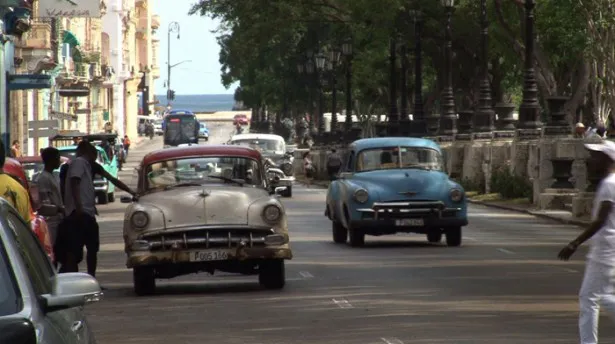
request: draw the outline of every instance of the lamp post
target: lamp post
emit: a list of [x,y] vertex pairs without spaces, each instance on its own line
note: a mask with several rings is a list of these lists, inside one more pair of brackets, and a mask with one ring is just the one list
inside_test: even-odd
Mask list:
[[315,125],[316,121],[314,114],[314,92],[316,85],[315,79],[316,77],[315,68],[313,59],[314,59],[313,53],[308,52],[308,59],[305,66],[306,73],[308,74],[309,80],[309,105],[308,109],[309,117],[309,132],[310,136],[314,134],[317,130]]
[[454,0],[442,0],[442,4],[446,9],[446,22],[445,37],[446,41],[445,46],[445,84],[444,89],[441,95],[440,120],[439,134],[447,139],[453,139],[457,133],[456,120],[455,102],[453,90],[452,73],[452,43],[451,22],[454,5]]
[[422,42],[422,26],[423,22],[422,13],[417,10],[412,10],[411,13],[415,21],[415,45],[414,49],[415,61],[415,87],[413,109],[412,128],[410,136],[422,137],[428,134],[428,129],[424,111],[422,88]]
[[400,96],[400,119],[402,126],[403,130],[401,131],[402,135],[407,135],[407,125],[409,117],[408,108],[408,87],[407,83],[408,65],[408,60],[407,45],[405,40],[405,36],[401,36],[400,50],[401,68],[400,79],[401,77],[400,84],[401,89]]
[[397,44],[395,34],[389,39],[389,66],[390,70],[389,101],[389,106],[388,125],[386,131],[388,135],[393,136],[398,133],[399,113],[397,103],[397,71],[396,58],[397,50],[396,52]]
[[481,0],[481,75],[479,105],[474,117],[475,123],[475,133],[474,137],[480,139],[487,139],[492,138],[495,128],[495,112],[492,106],[491,89],[488,74],[488,29],[487,6],[486,0]]
[[519,110],[518,134],[519,138],[524,139],[538,138],[541,133],[542,123],[540,119],[540,105],[538,99],[538,91],[534,66],[534,17],[533,10],[535,6],[535,0],[525,0],[526,30],[525,33],[525,68],[524,77],[523,98]]
[[331,133],[335,133],[338,129],[337,108],[337,65],[339,61],[341,53],[338,49],[334,48],[329,51],[329,65],[331,76],[332,101],[331,124]]
[[168,30],[168,49],[167,70],[167,104],[170,105],[170,101],[171,89],[171,70],[173,66],[171,64],[171,33],[177,33],[177,39],[180,39],[180,24],[174,21],[169,23]]
[[[319,77],[318,79],[319,102],[318,119],[318,132],[319,136],[323,135],[325,131],[324,114],[324,98],[322,84]],[[317,71],[317,76],[320,77],[325,67],[326,61],[325,55],[322,52],[315,56],[316,67]]]
[[342,52],[346,59],[346,112],[345,123],[344,128],[346,133],[349,133],[352,128],[352,65],[353,51],[352,38],[348,37],[342,45]]

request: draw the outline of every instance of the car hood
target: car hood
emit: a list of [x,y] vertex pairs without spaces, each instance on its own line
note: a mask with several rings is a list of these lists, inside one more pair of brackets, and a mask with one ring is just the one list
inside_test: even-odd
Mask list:
[[353,176],[352,180],[357,186],[365,188],[369,193],[373,193],[382,202],[404,200],[427,200],[440,198],[443,191],[450,189],[450,180],[447,174],[440,171],[413,169],[403,169],[399,170],[382,170],[357,173]]
[[200,187],[180,187],[166,191],[157,192],[142,196],[139,200],[140,205],[155,208],[162,212],[166,228],[200,225],[248,225],[248,211],[249,205],[261,198],[269,195],[264,189],[248,187],[224,187],[205,185]]

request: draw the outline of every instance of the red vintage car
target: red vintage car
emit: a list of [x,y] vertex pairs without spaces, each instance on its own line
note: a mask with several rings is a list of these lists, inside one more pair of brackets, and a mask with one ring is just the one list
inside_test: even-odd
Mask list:
[[38,188],[34,185],[31,186],[29,182],[23,167],[19,161],[11,158],[7,158],[3,169],[6,174],[8,174],[20,182],[29,193],[31,204],[31,211],[33,219],[31,222],[32,229],[42,244],[45,251],[53,262],[55,260],[53,252],[53,247],[48,227],[45,218],[41,215],[37,214],[35,210],[39,209],[41,205],[38,192]]
[[236,124],[243,125],[249,125],[249,120],[246,114],[237,114],[236,116],[235,114],[233,121],[233,125],[238,125]]

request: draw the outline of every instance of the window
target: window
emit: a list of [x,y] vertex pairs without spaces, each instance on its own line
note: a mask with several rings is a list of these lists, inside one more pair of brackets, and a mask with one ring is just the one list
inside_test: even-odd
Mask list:
[[22,306],[22,300],[14,274],[12,270],[12,266],[7,256],[5,249],[0,241],[0,316],[10,315],[19,312]]
[[380,148],[363,150],[357,156],[356,168],[357,172],[390,169],[413,169],[436,170],[442,170],[442,157],[440,153],[433,149],[422,147],[384,147]]
[[347,157],[347,165],[345,170],[348,172],[352,172],[353,171],[354,157],[354,151],[350,151]]
[[52,279],[55,274],[51,263],[42,246],[29,226],[28,226],[14,213],[10,212],[6,219],[9,226],[13,232],[19,253],[23,261],[26,266],[29,279],[37,295],[47,294],[52,292]]

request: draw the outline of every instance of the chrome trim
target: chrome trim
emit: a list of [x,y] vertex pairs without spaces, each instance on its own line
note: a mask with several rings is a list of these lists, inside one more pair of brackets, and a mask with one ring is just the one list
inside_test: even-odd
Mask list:
[[193,226],[177,227],[172,227],[165,229],[161,229],[153,231],[149,231],[142,234],[142,237],[148,237],[153,236],[180,233],[185,232],[202,230],[215,231],[239,231],[243,230],[248,231],[250,230],[255,231],[271,232],[272,235],[274,231],[270,226],[267,226],[234,225],[197,225]]
[[380,209],[376,210],[369,208],[362,208],[360,209],[356,209],[356,211],[363,212],[376,213],[374,212],[382,213],[387,212],[394,213],[392,212],[409,213],[418,213],[431,211],[436,212],[449,212],[460,211],[463,209],[459,208],[446,208],[439,210],[440,209],[428,208],[403,209],[396,209],[394,212],[393,209]]

